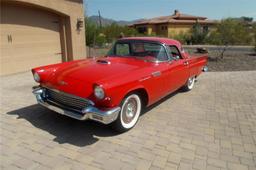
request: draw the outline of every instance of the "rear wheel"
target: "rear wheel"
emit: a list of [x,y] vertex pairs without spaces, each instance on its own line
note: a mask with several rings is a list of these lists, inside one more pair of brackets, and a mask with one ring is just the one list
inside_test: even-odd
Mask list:
[[129,130],[133,128],[136,124],[139,118],[141,111],[142,105],[140,97],[136,94],[131,94],[124,98],[121,104],[121,110],[117,119],[113,124],[114,129],[120,132],[124,132]]
[[193,89],[195,81],[195,76],[193,76],[189,78],[183,88],[185,91],[189,91]]

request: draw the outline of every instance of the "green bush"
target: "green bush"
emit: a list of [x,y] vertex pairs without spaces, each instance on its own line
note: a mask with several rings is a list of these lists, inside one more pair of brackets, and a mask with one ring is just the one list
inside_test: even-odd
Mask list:
[[85,20],[85,27],[86,33],[85,31],[86,39],[86,44],[89,46],[93,46],[91,45],[95,44],[95,42],[96,38],[100,31],[96,24],[93,24],[95,23],[88,21],[86,18]]
[[173,39],[180,41],[182,44],[189,44],[191,38],[190,34],[182,31],[183,32],[181,32],[173,37]]
[[105,45],[104,44],[108,41],[106,41],[106,36],[102,33],[101,33],[96,37],[95,42],[95,44],[101,47]]
[[223,19],[217,26],[216,30],[212,31],[206,41],[210,44],[219,45],[224,46],[219,48],[219,57],[222,58],[224,57],[224,54],[228,46],[233,45],[249,45],[251,44],[253,39],[252,32],[246,23],[242,20],[241,20],[230,18],[226,19]]
[[220,45],[227,45],[225,46],[232,45],[248,45],[251,43],[252,39],[251,33],[249,29],[242,21],[230,18],[222,20],[221,21],[217,26],[216,30],[211,32],[208,38],[207,37],[207,42],[211,44]]
[[106,43],[111,43],[121,37],[119,36],[123,34],[126,37],[139,35],[136,29],[128,27],[129,26],[121,26],[115,23],[110,24],[112,25],[108,25],[101,27],[101,28],[94,23],[88,20],[85,20],[86,41],[86,44],[90,46],[102,46]]
[[198,23],[197,23],[192,27],[191,32],[191,38],[190,40],[192,44],[204,44],[207,36],[208,35],[208,31],[205,31],[202,26]]

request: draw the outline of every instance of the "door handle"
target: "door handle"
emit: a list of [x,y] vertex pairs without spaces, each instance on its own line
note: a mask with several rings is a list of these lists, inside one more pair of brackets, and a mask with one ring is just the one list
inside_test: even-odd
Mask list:
[[183,63],[185,66],[189,64],[189,63],[190,62],[186,61]]

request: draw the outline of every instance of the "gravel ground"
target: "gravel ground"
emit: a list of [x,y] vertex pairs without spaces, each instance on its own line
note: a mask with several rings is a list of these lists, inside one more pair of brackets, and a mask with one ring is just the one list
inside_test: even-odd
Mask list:
[[216,60],[216,57],[209,55],[209,62],[208,60],[209,67],[209,71],[243,71],[256,70],[256,55],[250,54],[242,54],[244,53],[238,54],[240,53],[234,54],[234,53],[232,54],[227,54],[221,59]]
[[[256,54],[241,51],[237,51],[231,52],[233,51],[226,52],[224,53],[224,57],[222,58],[218,57],[220,56],[220,52],[216,51],[209,51],[208,65],[210,73],[211,72],[216,72],[235,71],[249,71],[256,70]],[[202,54],[194,53],[190,51],[190,54],[193,55],[200,55]]]

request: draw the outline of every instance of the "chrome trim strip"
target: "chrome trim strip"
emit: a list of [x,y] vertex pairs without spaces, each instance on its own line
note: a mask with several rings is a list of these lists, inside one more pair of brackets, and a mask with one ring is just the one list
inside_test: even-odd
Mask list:
[[147,77],[142,78],[138,81],[141,82],[147,80],[151,78],[151,76],[149,76]]
[[52,103],[55,105],[51,105],[51,103],[46,100],[44,100],[45,90],[44,88],[40,87],[33,89],[33,93],[36,97],[38,103],[43,106],[60,114],[79,120],[85,120],[90,119],[95,121],[100,122],[104,124],[109,124],[116,120],[121,109],[120,107],[116,107],[106,110],[101,110],[91,105],[90,105],[86,107],[81,111],[72,110],[72,108],[68,108],[67,106],[61,106],[63,105]]
[[154,72],[152,73],[153,77],[157,77],[161,75],[161,72],[159,71]]

